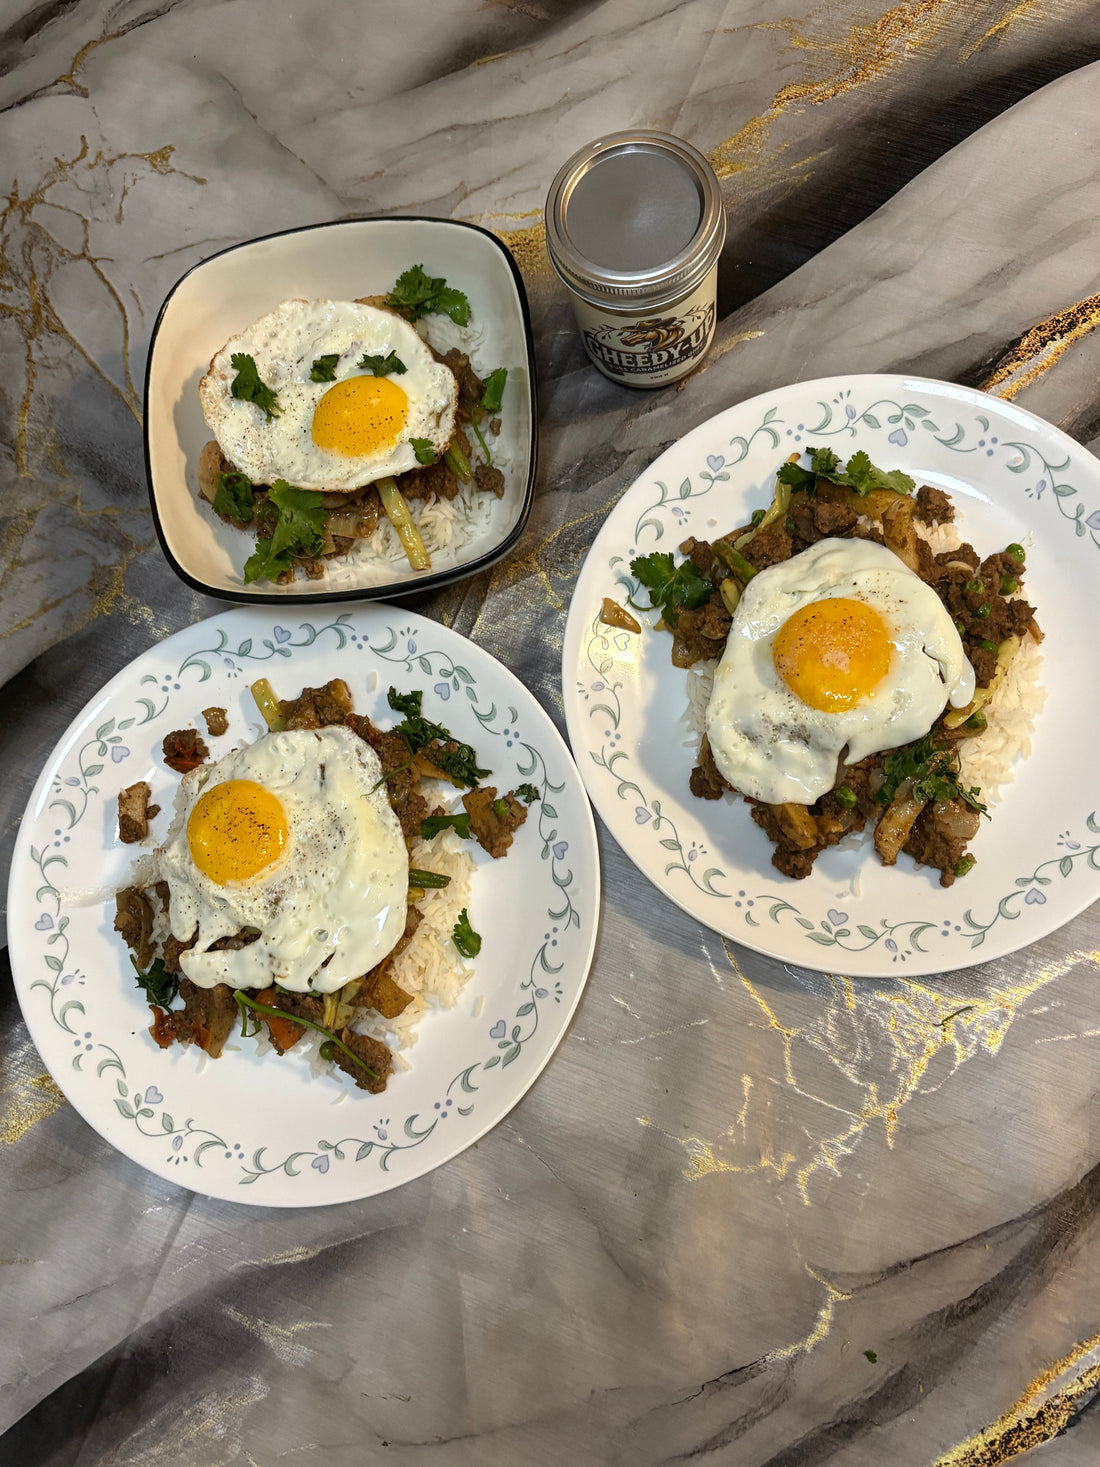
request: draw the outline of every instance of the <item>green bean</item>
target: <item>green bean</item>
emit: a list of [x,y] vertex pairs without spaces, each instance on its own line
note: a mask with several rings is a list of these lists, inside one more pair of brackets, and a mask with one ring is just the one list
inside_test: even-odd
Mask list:
[[408,875],[408,883],[410,887],[415,887],[437,889],[445,887],[450,883],[451,878],[446,875],[410,867]]

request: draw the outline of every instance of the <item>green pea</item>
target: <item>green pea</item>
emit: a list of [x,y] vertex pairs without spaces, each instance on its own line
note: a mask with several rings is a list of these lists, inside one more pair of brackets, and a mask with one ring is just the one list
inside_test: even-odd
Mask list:
[[977,579],[969,579],[964,584],[962,588],[965,593],[977,594],[984,590],[983,583]]
[[966,720],[966,727],[976,731],[987,728],[987,715],[979,709]]
[[843,807],[847,809],[851,809],[855,807],[857,803],[857,797],[854,791],[848,786],[842,786],[837,788],[835,792],[838,803]]
[[336,1047],[333,1039],[327,1039],[319,1046],[319,1054],[321,1058],[327,1062],[333,1061],[336,1053]]
[[1007,596],[1017,591],[1019,583],[1017,579],[1009,576],[1002,576],[1000,582],[1000,593]]
[[1005,553],[1020,564],[1024,564],[1026,559],[1024,550],[1022,546],[1016,543],[1007,545]]
[[978,642],[977,646],[983,650],[994,652],[998,650],[998,643],[990,639],[983,639]]
[[960,637],[964,636],[966,631],[965,625],[961,618],[955,618],[954,623],[955,627]]
[[751,518],[751,522],[753,526],[758,526],[764,518],[766,511],[763,509],[758,509],[753,511]]
[[976,615],[980,618],[985,619],[989,617],[990,613],[990,607],[988,603],[984,603],[976,609]]
[[960,878],[966,875],[973,867],[975,863],[975,858],[966,854],[956,862],[954,869],[954,874],[956,878]]

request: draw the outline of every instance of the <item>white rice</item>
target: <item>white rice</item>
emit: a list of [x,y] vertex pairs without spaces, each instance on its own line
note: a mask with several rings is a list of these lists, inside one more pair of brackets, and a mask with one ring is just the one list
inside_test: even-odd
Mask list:
[[[988,721],[985,731],[960,743],[960,781],[965,787],[979,786],[983,802],[991,806],[1000,802],[1002,788],[1013,780],[1016,761],[1029,756],[1035,723],[1047,696],[1040,679],[1042,660],[1040,645],[1026,635],[985,709]],[[688,704],[681,718],[685,726],[685,742],[696,748],[705,728],[705,719],[718,662],[710,660],[697,663],[688,671],[687,688]],[[936,554],[956,548],[963,542],[954,524],[945,524],[934,528],[916,527]],[[727,791],[726,799],[736,798]]]
[[463,842],[451,830],[445,830],[429,841],[419,841],[410,856],[410,866],[450,876],[449,886],[429,890],[419,905],[423,918],[409,946],[395,960],[390,970],[391,979],[414,998],[399,1017],[388,1020],[372,1011],[365,1011],[353,1026],[357,1032],[385,1041],[395,1052],[411,1047],[416,1041],[419,1021],[430,1010],[454,1008],[473,973],[473,967],[461,958],[451,936],[461,910],[469,905],[469,892],[474,863]]

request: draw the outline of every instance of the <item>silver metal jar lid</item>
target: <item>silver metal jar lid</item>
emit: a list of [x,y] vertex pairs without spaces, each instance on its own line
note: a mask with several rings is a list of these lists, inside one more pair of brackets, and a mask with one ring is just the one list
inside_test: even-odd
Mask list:
[[725,219],[718,180],[703,154],[684,140],[655,131],[639,130],[609,134],[575,153],[558,172],[549,190],[545,213],[547,251],[556,272],[574,292],[594,304],[657,307],[698,287],[720,255],[725,236]]

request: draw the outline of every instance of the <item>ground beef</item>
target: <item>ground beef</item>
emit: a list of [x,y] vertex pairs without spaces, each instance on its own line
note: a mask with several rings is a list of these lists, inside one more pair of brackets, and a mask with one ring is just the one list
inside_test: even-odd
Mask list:
[[222,736],[228,731],[228,722],[226,709],[217,707],[212,707],[202,710],[202,715],[206,724],[208,733],[212,736]]
[[419,787],[419,774],[415,768],[410,767],[410,747],[402,735],[377,729],[365,715],[351,715],[347,720],[348,725],[374,749],[379,758],[390,804],[396,814],[407,844],[419,839],[421,823],[429,812],[429,806]]
[[186,774],[206,761],[209,755],[209,748],[195,729],[183,729],[168,733],[162,743],[162,750],[165,763],[177,772]]
[[151,904],[138,888],[127,888],[116,893],[116,912],[114,922],[114,930],[120,933],[124,940],[134,953],[139,967],[144,970],[149,967],[155,956],[152,938],[154,912]]
[[407,472],[399,478],[399,486],[407,500],[423,500],[433,496],[453,501],[461,487],[444,459],[441,455],[432,464]]
[[512,843],[515,832],[527,818],[527,807],[511,792],[499,800],[496,787],[482,786],[463,796],[462,803],[470,817],[470,832],[493,859],[505,856]]
[[923,524],[933,526],[954,521],[955,509],[948,495],[941,490],[926,485],[919,488],[915,497],[915,518]]
[[474,469],[474,482],[479,489],[485,492],[491,493],[498,498],[502,498],[505,488],[505,481],[503,473],[497,467],[482,463],[478,463]]
[[707,736],[704,734],[701,739],[699,753],[699,764],[692,770],[689,783],[691,792],[699,798],[714,800],[720,798],[729,787],[718,770]]
[[476,419],[481,416],[480,402],[484,392],[484,384],[472,367],[468,356],[457,348],[453,348],[445,353],[442,360],[455,376],[458,386],[458,413],[460,420]]
[[346,683],[341,679],[334,679],[319,688],[304,688],[297,698],[280,702],[280,709],[287,729],[317,729],[345,723],[352,711],[351,695]]
[[226,984],[218,984],[208,990],[183,977],[179,986],[179,995],[184,1001],[184,1009],[166,1012],[154,1008],[154,1022],[149,1031],[163,1049],[175,1041],[196,1044],[213,1058],[219,1057],[225,1042],[239,1018],[239,1013],[232,989]]
[[118,827],[120,840],[124,843],[134,843],[144,839],[148,832],[149,821],[159,813],[160,806],[149,804],[150,787],[146,781],[139,781],[120,792],[118,796]]
[[[370,1037],[356,1034],[352,1030],[345,1028],[338,1037],[363,1063],[358,1065],[337,1046],[334,1052],[334,1064],[354,1079],[356,1086],[375,1094],[381,1093],[385,1087],[393,1066],[393,1057],[388,1047],[383,1043]],[[369,1073],[362,1065],[367,1065],[374,1073]]]
[[904,848],[917,862],[941,870],[940,885],[946,887],[953,884],[957,865],[964,854],[968,843],[977,832],[981,818],[980,813],[962,800],[936,801],[925,806],[916,820]]
[[771,524],[758,529],[749,543],[741,548],[741,552],[757,571],[789,559],[792,551],[792,537],[783,521],[777,520]]
[[813,503],[812,518],[815,529],[822,538],[833,536],[848,536],[859,520],[859,512],[847,503],[831,503],[827,501]]

